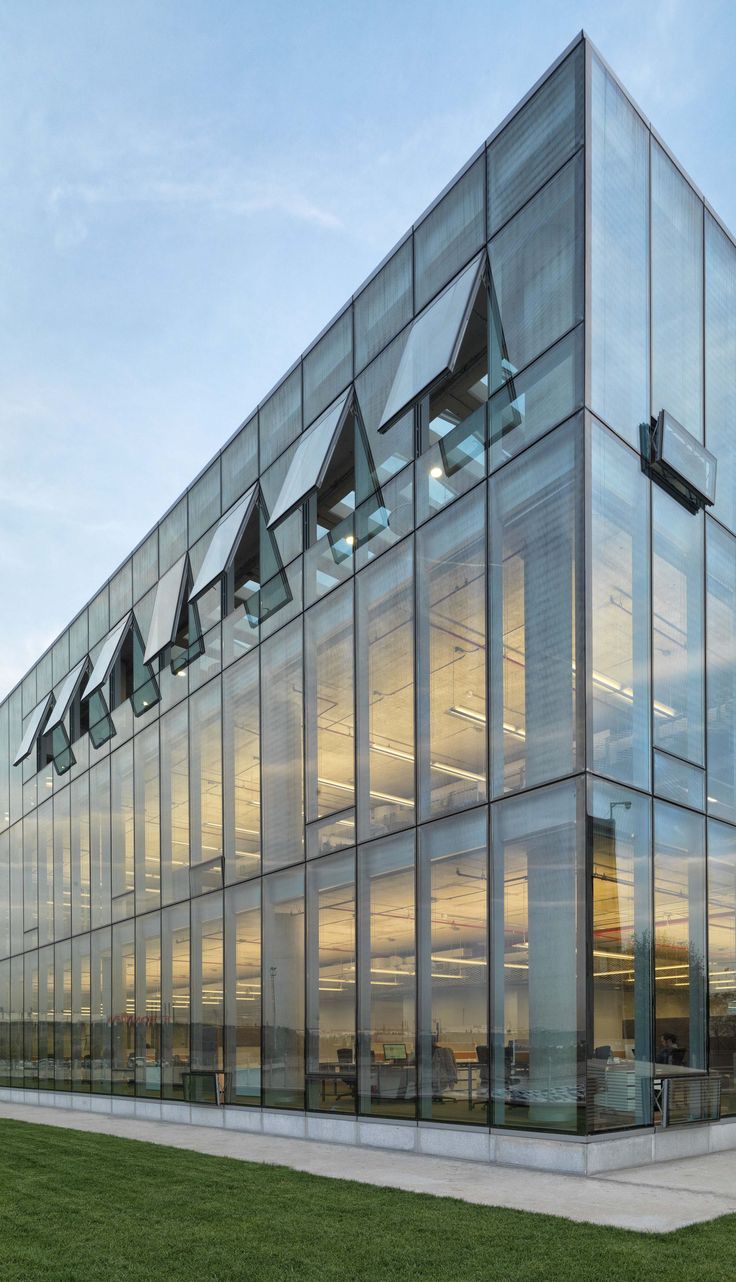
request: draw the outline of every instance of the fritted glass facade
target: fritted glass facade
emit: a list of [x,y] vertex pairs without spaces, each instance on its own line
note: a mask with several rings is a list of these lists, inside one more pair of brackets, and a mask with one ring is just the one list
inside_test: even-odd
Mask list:
[[[0,707],[0,1087],[582,1135],[661,1123],[665,1082],[709,1083],[710,1116],[736,1114],[736,389],[736,246],[583,38],[566,53]],[[714,505],[697,488],[712,454],[718,471]],[[666,415],[680,453],[665,452]]]

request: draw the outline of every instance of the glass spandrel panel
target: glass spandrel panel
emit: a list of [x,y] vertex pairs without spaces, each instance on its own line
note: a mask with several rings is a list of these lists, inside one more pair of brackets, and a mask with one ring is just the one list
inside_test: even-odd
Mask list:
[[13,765],[17,766],[29,756],[33,749],[44,724],[45,719],[52,702],[53,696],[49,693],[36,706],[31,713],[18,749],[13,761]]
[[409,329],[405,329],[357,376],[355,386],[357,399],[375,469],[376,478],[381,486],[414,458],[415,448],[414,414],[412,406],[392,426],[390,432],[382,433],[379,426],[386,402],[401,360]]
[[225,511],[256,481],[258,474],[258,417],[255,415],[243,425],[235,438],[222,451],[222,504]]
[[107,682],[128,630],[132,623],[133,615],[128,613],[108,635],[95,662],[87,684],[85,688],[85,699],[88,699]]
[[655,416],[664,408],[699,440],[703,439],[702,267],[703,263],[703,207],[698,197],[659,145],[652,141],[651,163],[652,305],[651,328],[652,358],[652,412]]
[[312,427],[300,439],[281,489],[275,502],[268,524],[273,527],[301,503],[305,496],[318,487],[322,475],[328,464],[343,424],[350,391],[346,391]]
[[413,261],[411,236],[404,243],[374,277],[354,301],[355,333],[355,365],[358,370],[366,366],[412,318],[413,310],[412,301]]
[[644,122],[596,58],[592,61],[591,225],[591,300],[590,311],[592,406],[604,420],[637,449],[639,425],[648,420],[648,381],[649,135]]
[[415,272],[415,307],[418,312],[455,274],[482,245],[485,239],[485,212],[484,205],[485,159],[482,154],[414,231]]
[[454,362],[480,279],[482,257],[477,257],[414,322],[410,330],[393,383],[379,423],[379,431],[388,425],[442,374],[452,371]]
[[582,43],[547,80],[490,145],[488,150],[489,234],[493,233],[515,213],[560,167],[583,141],[584,123],[584,51]]
[[190,594],[190,601],[194,601],[220,578],[227,570],[237,550],[237,546],[254,507],[257,490],[255,484],[247,493],[220,521],[215,529]]
[[512,378],[533,359],[583,319],[584,241],[583,161],[581,153],[566,165],[493,239],[489,248],[491,279],[490,375],[492,392]]
[[305,424],[311,423],[351,381],[353,371],[352,364],[352,333],[353,323],[352,310],[349,306],[344,313],[306,354],[303,361],[303,395],[304,399],[303,414]]
[[145,648],[144,660],[146,664],[150,663],[166,648],[173,643],[176,634],[185,590],[187,556],[185,553],[160,579],[157,586],[152,617]]
[[221,515],[220,462],[219,457],[194,484],[188,492],[188,542],[191,547]]
[[58,693],[57,699],[49,719],[45,727],[45,733],[48,733],[63,722],[69,710],[70,705],[78,691],[90,661],[85,657],[72,670],[65,679]]
[[259,410],[260,470],[264,471],[298,436],[302,427],[302,374],[301,365],[299,365],[285,378]]
[[705,244],[705,274],[706,444],[718,459],[718,482],[713,512],[730,530],[736,530],[736,435],[733,430],[736,419],[736,247],[710,216],[706,213]]

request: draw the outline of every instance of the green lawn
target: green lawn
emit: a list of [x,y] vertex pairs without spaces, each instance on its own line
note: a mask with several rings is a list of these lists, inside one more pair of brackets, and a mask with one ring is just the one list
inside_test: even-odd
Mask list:
[[320,1178],[276,1167],[248,1163],[111,1137],[11,1121],[0,1121],[0,1281],[5,1282],[226,1282],[298,1279],[308,1282],[413,1282],[418,1279],[446,1282],[530,1282],[564,1279],[629,1282],[669,1278],[682,1282],[712,1282],[736,1278],[736,1216],[659,1237],[585,1225],[545,1216],[469,1205],[462,1202]]

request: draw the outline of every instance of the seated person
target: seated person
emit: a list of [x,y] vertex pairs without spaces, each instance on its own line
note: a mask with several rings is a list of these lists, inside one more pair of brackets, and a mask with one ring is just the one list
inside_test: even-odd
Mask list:
[[454,1053],[450,1047],[440,1046],[437,1035],[432,1036],[432,1095],[434,1100],[441,1100],[444,1091],[456,1085],[458,1078],[457,1068]]
[[656,1064],[675,1065],[682,1065],[685,1053],[684,1049],[679,1047],[676,1034],[672,1033],[663,1033],[660,1038],[660,1044],[655,1059]]

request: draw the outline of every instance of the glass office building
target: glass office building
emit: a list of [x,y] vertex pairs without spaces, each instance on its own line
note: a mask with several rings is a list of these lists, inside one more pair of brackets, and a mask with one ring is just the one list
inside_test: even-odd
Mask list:
[[382,1121],[582,1135],[658,1124],[665,1064],[729,1117],[736,1105],[736,244],[582,35],[513,112],[0,707],[0,1093],[41,1091]]

